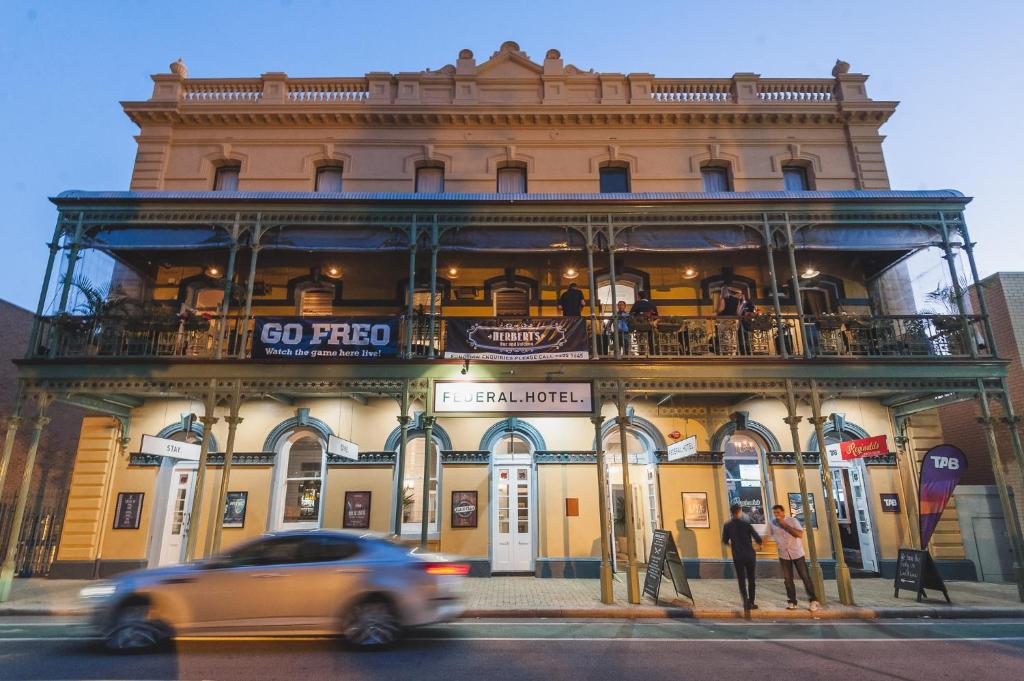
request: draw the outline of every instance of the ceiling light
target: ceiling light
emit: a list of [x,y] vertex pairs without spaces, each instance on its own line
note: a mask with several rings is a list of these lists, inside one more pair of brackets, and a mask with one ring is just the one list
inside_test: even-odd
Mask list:
[[218,267],[214,266],[210,266],[205,269],[205,275],[213,278],[217,278],[221,276],[221,272]]
[[818,276],[820,272],[812,266],[808,266],[800,275],[800,278],[805,279],[811,279]]
[[328,265],[325,270],[326,276],[336,279],[342,277],[342,270],[338,266],[334,265]]
[[695,268],[691,267],[686,267],[683,272],[683,279],[690,280],[695,278],[700,274]]
[[579,273],[575,268],[570,267],[565,270],[562,276],[567,279],[573,280],[578,277]]
[[449,278],[457,278],[459,274],[459,270],[455,267],[451,267],[447,269],[447,274]]

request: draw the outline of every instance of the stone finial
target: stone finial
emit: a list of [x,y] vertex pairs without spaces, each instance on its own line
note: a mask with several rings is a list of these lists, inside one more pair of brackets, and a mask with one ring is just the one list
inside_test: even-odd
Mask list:
[[831,72],[833,77],[838,77],[844,75],[848,73],[850,69],[850,64],[842,60],[837,59],[835,64]]
[[555,60],[561,59],[561,55],[558,49],[550,49],[546,52],[545,59]]
[[500,52],[520,52],[521,50],[519,45],[514,41],[509,40],[502,43],[499,49]]
[[171,73],[182,78],[188,78],[188,70],[182,58],[179,57],[176,61],[170,64],[170,69]]
[[459,51],[458,58],[461,59],[473,59],[474,57],[472,50],[466,48]]

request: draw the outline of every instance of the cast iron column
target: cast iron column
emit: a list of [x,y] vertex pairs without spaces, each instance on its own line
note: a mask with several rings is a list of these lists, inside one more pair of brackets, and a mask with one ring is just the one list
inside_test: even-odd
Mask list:
[[416,326],[414,318],[414,302],[416,267],[417,233],[417,225],[416,216],[413,215],[409,233],[410,241],[409,246],[408,269],[407,298],[406,305],[406,348],[405,352],[406,358],[411,358],[413,353],[413,338]]
[[430,287],[430,302],[429,335],[428,358],[435,358],[436,313],[437,271],[437,265],[439,245],[438,241],[439,239],[437,219],[436,214],[432,221],[431,244]]
[[49,253],[47,263],[34,317],[26,356],[34,356],[38,350],[41,323],[57,254],[60,250],[60,234],[62,230],[63,214],[59,214],[53,237],[48,245]]
[[429,522],[430,500],[429,493],[431,465],[431,457],[436,454],[433,439],[434,416],[422,416],[425,440],[424,447],[424,460],[423,483],[421,506],[422,511],[420,541],[420,550],[427,550],[429,536]]
[[964,299],[964,294],[956,267],[955,260],[949,236],[949,230],[945,220],[944,214],[940,211],[940,217],[944,256],[943,257],[947,262],[956,305],[959,317],[964,344],[966,344],[969,354],[973,357],[978,357],[978,349],[968,321]]
[[237,427],[243,422],[243,418],[238,416],[241,402],[240,382],[236,382],[234,392],[231,399],[229,415],[225,417],[225,421],[228,425],[228,432],[224,454],[224,460],[218,493],[217,503],[212,506],[210,518],[212,533],[208,555],[214,555],[219,551],[221,543],[223,524],[223,517],[226,507],[226,499],[229,488],[230,476],[232,466]]
[[600,356],[599,351],[598,332],[599,334],[596,306],[597,302],[596,298],[597,294],[596,279],[594,269],[594,245],[593,241],[594,237],[589,214],[587,220],[587,234],[586,238],[587,244],[588,274],[589,298],[589,307],[591,322],[591,351],[593,359]]
[[[788,416],[783,421],[789,426],[795,458],[802,506],[804,510],[805,528],[805,535],[810,562],[811,574],[815,589],[815,593],[820,603],[825,604],[824,580],[817,552],[812,510],[807,489],[803,452],[799,432],[799,424],[802,419],[797,413],[797,403],[791,380],[785,380]],[[824,460],[821,465],[827,465]]]
[[812,354],[803,312],[803,304],[795,253],[796,249],[788,213],[785,218],[786,234],[788,257],[791,270],[791,282],[793,298],[797,313],[800,341],[802,345],[802,353],[805,358],[810,358]]
[[592,416],[591,420],[594,425],[595,435],[595,446],[598,486],[601,551],[600,576],[601,602],[609,605],[614,602],[611,560],[611,539],[609,535],[610,521],[608,503],[608,487],[606,471],[606,459],[603,444],[602,432],[603,416]]
[[988,351],[991,356],[997,356],[996,342],[986,301],[974,254],[974,245],[971,241],[968,228],[961,212],[959,229],[964,240],[964,247],[966,251],[979,306],[979,311],[982,316],[988,345]]
[[7,473],[9,468],[17,432],[22,420],[21,413],[23,398],[20,384],[15,397],[10,416],[6,418],[4,426],[6,430],[3,448],[2,457],[0,457],[0,490],[4,489]]
[[607,233],[609,257],[609,278],[611,299],[612,315],[612,340],[615,359],[621,359],[622,355],[621,343],[628,342],[624,334],[620,334],[619,329],[619,322],[617,306],[617,292],[615,262],[615,254],[614,243],[615,239],[613,222],[609,214],[607,225]]
[[778,288],[777,275],[774,259],[771,229],[766,212],[763,216],[763,232],[768,266],[772,300],[776,321],[777,344],[782,358],[789,358],[789,351],[786,346],[784,323],[782,317],[780,295]]
[[200,419],[204,428],[202,438],[192,502],[188,520],[186,548],[184,562],[189,564],[195,557],[198,537],[199,521],[206,475],[209,446],[212,428],[218,419],[213,416],[216,403],[216,379],[211,379],[205,406],[205,413]]
[[812,379],[810,389],[812,412],[813,416],[810,420],[815,429],[821,463],[821,473],[825,495],[826,509],[832,545],[836,563],[836,579],[840,602],[844,605],[854,605],[850,573],[845,561],[839,528],[836,507],[833,494],[832,479],[825,442],[824,425],[827,419],[822,417],[820,397],[816,381]]
[[393,518],[392,529],[395,536],[400,538],[402,533],[402,525],[404,517],[404,479],[408,440],[408,433],[411,419],[408,414],[410,398],[409,393],[409,384],[406,380],[400,402],[400,413],[398,419],[400,430],[399,448],[396,459],[394,489],[393,495],[395,502],[393,509]]
[[234,286],[234,278],[239,236],[239,216],[236,212],[235,221],[232,232],[232,242],[229,248],[228,262],[225,274],[225,283],[220,315],[220,323],[216,340],[215,359],[221,359],[223,352],[223,346],[228,322],[227,317],[230,306],[230,301]]
[[632,604],[640,604],[640,596],[638,568],[636,557],[635,534],[635,519],[631,484],[629,475],[628,434],[627,430],[628,418],[626,414],[625,393],[621,380],[618,384],[617,401],[618,416],[616,420],[618,425],[620,442],[620,448],[623,482],[623,505],[626,525],[627,581],[627,594],[628,602]]

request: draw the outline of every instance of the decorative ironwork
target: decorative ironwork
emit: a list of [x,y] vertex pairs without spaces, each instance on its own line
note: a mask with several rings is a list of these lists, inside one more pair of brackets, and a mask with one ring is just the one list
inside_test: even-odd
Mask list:
[[866,457],[862,459],[866,466],[897,466],[897,456],[894,452],[889,454],[880,456]]
[[[770,452],[766,454],[768,462],[773,465],[796,464],[796,454],[793,452]],[[804,452],[802,455],[803,463],[806,465],[819,466],[821,462],[820,453],[816,452]]]
[[534,461],[538,464],[597,464],[597,454],[593,451],[581,450],[579,451],[536,451],[534,454]]
[[723,462],[723,456],[722,452],[705,451],[696,453],[695,455],[669,462],[666,450],[655,452],[656,462],[660,465],[692,465],[696,464],[713,465],[721,465]]
[[490,463],[491,455],[490,451],[476,450],[441,450],[441,460],[442,464],[486,464]]
[[327,463],[330,466],[373,465],[394,465],[396,457],[395,452],[383,451],[377,452],[360,452],[357,459],[352,459],[332,454],[328,454]]

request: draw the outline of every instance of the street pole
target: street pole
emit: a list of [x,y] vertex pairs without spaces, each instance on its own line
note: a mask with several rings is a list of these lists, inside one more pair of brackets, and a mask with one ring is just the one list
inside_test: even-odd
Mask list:
[[826,511],[829,524],[832,545],[836,563],[836,578],[840,602],[844,605],[854,605],[850,571],[845,561],[841,540],[832,484],[832,480],[825,441],[824,424],[827,419],[822,417],[820,396],[816,380],[812,379],[810,383],[810,392],[813,417],[810,421],[815,429],[821,463],[821,470],[826,503]]
[[804,510],[805,528],[805,534],[810,562],[812,580],[815,588],[815,594],[821,604],[825,603],[825,593],[823,576],[817,552],[812,510],[809,500],[801,442],[799,432],[799,424],[802,419],[797,413],[797,403],[791,380],[787,379],[785,383],[787,396],[787,411],[788,415],[784,420],[790,429],[801,499],[801,505]]
[[640,604],[640,596],[638,568],[636,557],[635,534],[635,518],[629,472],[628,441],[628,418],[626,414],[625,395],[623,383],[619,380],[617,391],[617,403],[618,415],[617,420],[620,442],[620,452],[623,480],[623,505],[625,516],[626,531],[627,579],[627,596],[629,604]]
[[16,557],[20,541],[23,521],[35,465],[36,457],[43,430],[50,419],[45,415],[47,409],[53,398],[45,393],[38,398],[39,406],[37,415],[34,419],[32,435],[24,466],[21,485],[18,492],[9,538],[0,572],[0,602],[5,602],[9,600],[14,578]]
[[606,459],[602,439],[602,426],[604,419],[602,415],[591,417],[595,432],[595,447],[597,471],[601,550],[600,579],[601,603],[610,604],[614,603],[613,582],[611,559],[611,540],[609,532],[610,522],[608,503],[608,487],[606,471]]

